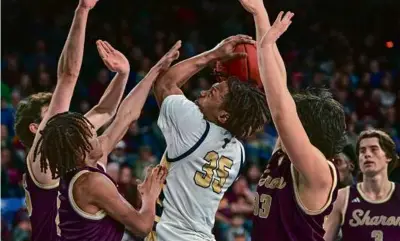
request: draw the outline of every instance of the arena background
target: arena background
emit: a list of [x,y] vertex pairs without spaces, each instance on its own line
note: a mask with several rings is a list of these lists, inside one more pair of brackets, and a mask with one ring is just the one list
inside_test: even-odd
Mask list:
[[[396,0],[338,0],[334,1],[301,0],[265,1],[272,21],[280,10],[291,10],[296,14],[292,25],[278,43],[288,71],[289,85],[293,90],[310,86],[330,88],[337,100],[343,104],[346,112],[349,144],[354,145],[358,132],[371,127],[381,128],[391,135],[400,150],[400,2]],[[151,67],[176,40],[182,39],[181,60],[211,48],[228,35],[243,33],[254,36],[253,18],[244,11],[237,0],[174,0],[170,1],[100,0],[89,16],[83,65],[73,100],[72,111],[85,112],[98,101],[112,77],[101,61],[96,51],[95,42],[99,38],[108,41],[129,58],[131,65],[131,72],[126,91],[130,91]],[[7,0],[2,2],[1,123],[1,240],[29,240],[30,228],[29,220],[24,208],[24,192],[21,184],[26,152],[13,133],[14,109],[20,100],[33,93],[41,91],[51,91],[55,85],[57,62],[71,23],[74,10],[78,1],[22,0]],[[156,125],[158,110],[154,97],[150,96],[147,101],[140,120],[131,126],[128,133],[109,157],[108,171],[120,184],[122,192],[134,205],[136,178],[141,179],[144,168],[151,164],[158,163],[165,147],[163,137]],[[251,208],[243,196],[250,191],[254,191],[260,172],[268,161],[276,138],[276,132],[272,126],[266,126],[264,131],[253,136],[246,141],[247,168],[242,178],[231,189],[221,203],[215,227],[216,240],[249,240]],[[195,98],[200,90],[208,88],[214,81],[209,68],[193,78],[183,89],[189,98]],[[400,180],[399,166],[391,175],[392,180]],[[127,233],[124,240],[136,240]]]

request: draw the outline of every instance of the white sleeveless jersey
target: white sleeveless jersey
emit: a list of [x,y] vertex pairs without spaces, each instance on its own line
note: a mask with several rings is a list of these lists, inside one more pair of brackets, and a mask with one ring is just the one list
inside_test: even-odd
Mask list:
[[215,217],[220,201],[226,191],[238,177],[240,170],[244,163],[244,150],[242,144],[225,129],[205,120],[197,105],[182,95],[172,95],[164,99],[161,108],[158,124],[163,133],[167,143],[167,149],[163,157],[162,164],[168,168],[169,172],[161,194],[157,203],[155,224],[152,232],[146,240],[168,241],[175,240],[186,240],[190,241],[203,240],[215,240],[211,232],[214,225]]

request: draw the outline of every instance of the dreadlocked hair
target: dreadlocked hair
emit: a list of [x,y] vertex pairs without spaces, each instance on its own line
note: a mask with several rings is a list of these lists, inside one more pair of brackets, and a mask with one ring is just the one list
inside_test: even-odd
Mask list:
[[271,117],[266,101],[265,95],[255,86],[246,82],[242,82],[235,77],[231,77],[227,80],[229,91],[225,98],[223,105],[223,109],[228,112],[230,116],[226,122],[221,125],[235,136],[241,139],[248,137],[261,128],[263,128],[264,124],[270,121]]
[[46,173],[48,166],[52,174],[53,179],[63,176],[69,171],[74,169],[86,159],[86,154],[93,149],[90,143],[90,138],[94,136],[90,128],[95,128],[86,117],[78,113],[68,112],[64,112],[53,116],[48,121],[44,129],[40,131],[41,136],[34,150],[35,157],[40,154],[40,161],[41,171]]

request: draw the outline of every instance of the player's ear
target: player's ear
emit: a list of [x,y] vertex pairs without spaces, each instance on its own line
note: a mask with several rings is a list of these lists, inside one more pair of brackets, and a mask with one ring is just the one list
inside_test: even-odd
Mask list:
[[225,111],[221,111],[218,116],[218,121],[223,124],[227,122],[230,116],[229,113],[228,113]]
[[31,123],[30,125],[29,123],[29,129],[33,134],[37,134],[36,133],[38,129],[39,125],[35,123]]

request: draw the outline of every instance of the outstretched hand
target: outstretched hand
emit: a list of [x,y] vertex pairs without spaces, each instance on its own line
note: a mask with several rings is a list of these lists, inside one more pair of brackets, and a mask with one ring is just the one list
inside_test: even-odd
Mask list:
[[96,4],[99,1],[97,0],[80,0],[79,3],[79,7],[82,8],[89,10],[93,8]]
[[256,44],[256,43],[252,38],[252,37],[245,35],[236,35],[227,38],[223,40],[215,47],[210,51],[216,56],[218,60],[223,62],[226,61],[238,58],[243,58],[247,56],[247,54],[243,52],[234,52],[235,49],[238,44]]
[[138,186],[138,190],[142,197],[142,198],[151,200],[152,201],[156,201],[156,200],[160,193],[162,189],[162,186],[164,183],[168,173],[168,171],[164,166],[158,165],[154,168],[149,167],[147,170],[147,174],[144,181],[140,184]]
[[124,74],[129,73],[130,69],[130,65],[128,60],[122,53],[115,49],[106,41],[98,40],[96,43],[98,52],[104,63],[110,71]]
[[257,11],[261,11],[265,9],[264,5],[263,0],[239,0],[244,9],[253,15],[257,13]]
[[271,44],[275,43],[280,36],[286,31],[292,22],[291,20],[294,15],[295,14],[289,11],[283,17],[284,12],[282,10],[273,24],[266,34],[262,37],[260,41],[260,45],[267,44]]

